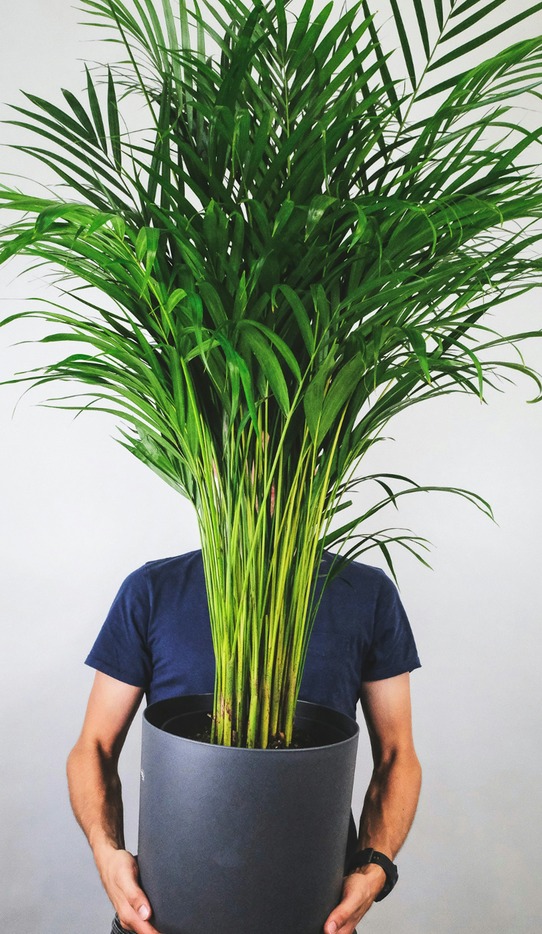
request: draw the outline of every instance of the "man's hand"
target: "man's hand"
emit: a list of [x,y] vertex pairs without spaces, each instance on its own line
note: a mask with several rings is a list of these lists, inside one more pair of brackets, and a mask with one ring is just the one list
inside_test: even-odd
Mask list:
[[328,918],[324,926],[324,934],[353,934],[357,925],[369,909],[385,883],[386,879],[384,871],[378,866],[372,864],[345,877],[341,901]]
[[122,927],[137,934],[160,934],[148,920],[152,913],[149,901],[140,886],[139,881],[137,861],[134,856],[125,850],[110,849],[105,855],[97,855],[97,861],[100,874],[104,887],[117,913]]

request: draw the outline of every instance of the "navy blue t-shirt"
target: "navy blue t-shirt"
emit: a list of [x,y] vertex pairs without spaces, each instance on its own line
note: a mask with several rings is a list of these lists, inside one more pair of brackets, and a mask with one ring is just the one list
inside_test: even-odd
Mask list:
[[[86,662],[90,666],[121,681],[144,689],[149,703],[177,695],[212,693],[214,685],[214,661],[201,551],[195,551],[184,555],[150,562],[129,575],[122,585]],[[301,698],[339,710],[354,718],[362,682],[389,678],[418,668],[420,663],[411,629],[394,584],[381,570],[354,561],[332,581],[323,595],[311,637],[300,693]],[[324,563],[332,559],[326,555]]]

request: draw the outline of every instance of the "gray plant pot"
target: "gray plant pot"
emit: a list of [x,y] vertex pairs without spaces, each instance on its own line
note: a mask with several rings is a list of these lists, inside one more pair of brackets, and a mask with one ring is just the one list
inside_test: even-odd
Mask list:
[[323,922],[340,898],[348,831],[358,733],[357,723],[344,715],[303,701],[298,704],[296,724],[317,731],[325,745],[302,749],[274,750],[249,750],[216,746],[182,737],[187,717],[205,718],[211,709],[212,695],[165,700],[149,706],[144,714],[138,851],[141,880],[154,911],[153,923],[162,934],[321,934]]

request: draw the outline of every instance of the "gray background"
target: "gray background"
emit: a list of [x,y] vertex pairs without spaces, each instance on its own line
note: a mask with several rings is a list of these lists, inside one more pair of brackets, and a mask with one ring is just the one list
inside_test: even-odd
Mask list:
[[[395,440],[377,447],[366,469],[404,472],[421,482],[462,485],[482,493],[495,507],[497,526],[460,500],[438,494],[409,498],[398,518],[389,514],[389,523],[413,528],[434,542],[430,572],[412,559],[398,558],[402,597],[413,625],[424,667],[412,676],[416,744],[424,767],[424,786],[416,823],[400,857],[401,883],[394,895],[371,911],[359,929],[376,934],[458,934],[533,934],[541,929],[542,903],[540,888],[540,683],[540,567],[542,407],[525,405],[531,389],[520,381],[503,396],[492,395],[489,407],[464,398],[441,399],[404,415],[389,429]],[[20,399],[21,389],[6,387],[0,393],[0,420],[2,444],[0,510],[1,739],[0,822],[3,929],[11,934],[96,934],[107,931],[112,912],[98,880],[87,844],[70,814],[64,776],[65,757],[78,734],[93,673],[81,663],[123,577],[145,561],[198,547],[197,533],[190,506],[113,442],[114,426],[105,416],[71,418],[70,414],[37,408],[37,394]],[[104,58],[102,46],[89,43],[68,0],[33,0],[9,5],[2,0],[0,101],[17,101],[19,87],[53,97],[58,87],[82,88],[80,59]],[[136,846],[139,726],[134,725],[122,762],[129,846]],[[11,346],[36,332],[20,326],[1,334],[1,377],[44,360],[42,348]],[[512,330],[542,326],[541,295],[537,292],[498,311],[494,326]],[[36,274],[21,281],[14,265],[0,272],[1,317],[25,296],[47,293]],[[369,772],[369,748],[362,738],[355,803],[358,811]],[[25,164],[5,147],[0,152],[1,172],[25,172]],[[530,342],[528,358],[542,370],[542,344]],[[2,126],[2,143],[21,137],[19,131]]]

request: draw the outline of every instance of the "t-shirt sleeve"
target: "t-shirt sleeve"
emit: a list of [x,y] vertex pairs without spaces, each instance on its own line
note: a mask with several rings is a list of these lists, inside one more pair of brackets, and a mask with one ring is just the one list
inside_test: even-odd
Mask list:
[[151,669],[151,661],[147,641],[150,612],[149,592],[144,567],[129,575],[123,583],[111,607],[103,625],[85,663],[95,669],[128,684],[147,689],[150,681]]
[[373,637],[370,648],[365,657],[362,668],[362,681],[382,680],[412,671],[421,666],[412,630],[395,585],[386,575],[382,574],[375,610]]

